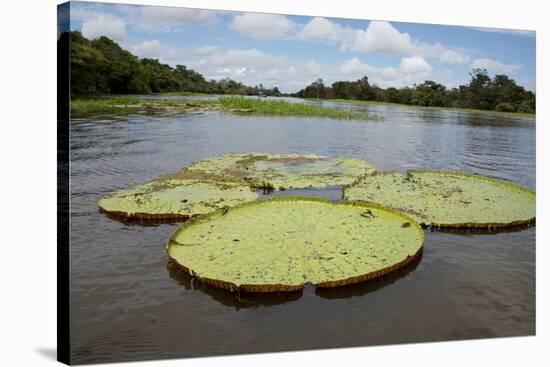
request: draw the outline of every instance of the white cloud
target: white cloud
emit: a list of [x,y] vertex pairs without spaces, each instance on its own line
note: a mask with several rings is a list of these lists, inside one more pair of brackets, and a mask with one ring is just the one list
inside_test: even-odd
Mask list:
[[207,56],[194,53],[197,57],[188,63],[189,68],[200,72],[208,79],[217,79],[230,78],[248,85],[255,85],[261,82],[267,87],[278,87],[284,91],[297,91],[321,76],[325,77],[331,69],[313,59],[299,60],[290,60],[283,56],[269,54],[256,49],[230,49],[225,51],[219,50]]
[[90,39],[94,39],[104,35],[118,42],[123,41],[127,38],[125,21],[118,17],[107,13],[102,13],[83,22],[81,31],[84,36]]
[[340,66],[340,70],[345,74],[350,74],[348,75],[354,74],[360,76],[361,74],[366,75],[375,72],[377,69],[365,63],[363,63],[357,58],[355,57],[345,62]]
[[149,58],[158,59],[161,63],[165,63],[173,65],[178,64],[184,64],[186,53],[183,49],[163,45],[159,40],[146,40],[139,44],[131,46],[129,46],[130,51],[137,56],[141,58]]
[[411,40],[410,36],[406,33],[401,33],[388,22],[382,21],[371,21],[366,30],[356,30],[354,39],[349,46],[352,50],[364,52],[376,52],[392,54],[409,54],[414,52],[414,45]]
[[440,61],[452,64],[466,64],[470,61],[470,57],[468,55],[464,54],[451,50],[445,50],[440,56]]
[[163,27],[171,27],[187,23],[204,23],[209,21],[214,17],[214,13],[212,11],[206,10],[186,8],[170,7],[142,6],[140,12],[140,19],[144,26],[148,28],[152,26]]
[[358,79],[364,76],[368,76],[370,82],[383,87],[390,87],[388,86],[399,87],[420,82],[430,78],[433,70],[432,66],[420,56],[415,56],[411,57],[404,57],[401,61],[399,67],[394,67],[390,66],[381,68],[375,67],[362,62],[357,58],[353,58],[343,63],[339,69],[339,74],[334,76],[340,80],[351,80]]
[[405,74],[409,74],[430,73],[432,70],[432,66],[420,56],[414,56],[412,57],[406,57],[402,59],[399,67],[399,71]]
[[287,34],[296,25],[292,21],[283,15],[251,13],[243,13],[245,14],[235,16],[230,23],[230,27],[234,30],[243,34],[251,38],[264,41],[279,38]]
[[308,75],[318,75],[322,72],[323,68],[323,65],[318,62],[314,60],[309,60],[304,65]]
[[349,36],[345,35],[352,30],[344,27],[339,24],[322,17],[315,17],[304,26],[298,35],[299,38],[306,39],[313,39],[333,41],[342,41]]
[[512,74],[519,70],[523,66],[516,64],[504,64],[499,61],[485,58],[481,58],[473,61],[470,67],[473,68],[487,69],[487,71],[494,73],[508,73]]
[[378,53],[396,55],[410,56],[419,55],[425,58],[439,57],[441,62],[454,63],[465,63],[469,62],[469,56],[446,48],[441,43],[430,43],[422,42],[411,37],[408,33],[400,31],[387,21],[371,21],[366,29],[355,29],[325,18],[315,17],[305,25],[298,34],[298,38],[303,39],[321,40],[333,42],[339,42],[341,50],[347,50],[355,52],[370,53]]
[[367,52],[375,52],[388,54],[405,55],[421,55],[425,57],[434,57],[441,54],[444,50],[443,46],[439,43],[432,44],[420,42],[410,37],[409,33],[400,32],[388,22],[384,21],[371,21],[366,30],[355,30],[354,40],[350,42],[349,47],[352,51]]
[[197,65],[202,65],[212,67],[228,69],[229,68],[238,68],[245,67],[252,71],[259,67],[271,67],[280,65],[284,58],[270,55],[256,49],[239,50],[237,49],[231,49],[226,51],[220,51],[198,61]]
[[510,29],[500,28],[478,27],[471,27],[469,28],[484,32],[499,33],[516,35],[528,37],[533,37],[537,36],[535,31],[523,30]]
[[162,47],[159,40],[146,40],[139,44],[131,47],[131,52],[140,57],[149,58],[158,58],[160,55]]
[[199,47],[194,49],[193,52],[199,55],[211,55],[219,51],[220,50],[219,47],[215,46],[202,46],[204,47]]
[[313,59],[297,60],[264,52],[257,49],[249,49],[209,50],[208,54],[204,54],[202,49],[194,49],[186,64],[191,69],[198,71],[208,79],[217,79],[230,78],[248,85],[255,85],[261,82],[267,87],[277,86],[284,91],[297,91],[319,78],[323,79],[327,85],[340,80],[356,80],[366,75],[371,82],[384,87],[391,86],[397,87],[422,82],[433,77],[433,68],[425,59],[418,55],[407,57],[403,57],[397,66],[375,67],[362,62],[355,57],[339,65],[329,65]]

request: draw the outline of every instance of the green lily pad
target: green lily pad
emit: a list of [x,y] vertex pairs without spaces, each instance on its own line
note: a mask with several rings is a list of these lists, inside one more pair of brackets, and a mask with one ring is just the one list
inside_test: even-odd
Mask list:
[[259,195],[253,190],[260,189],[275,189],[317,187],[332,185],[344,185],[352,182],[361,175],[372,174],[375,170],[374,166],[364,161],[350,158],[332,158],[313,155],[247,153],[249,154],[229,154],[219,157],[205,159],[194,163],[177,172],[157,178],[147,183],[135,186],[115,192],[100,199],[97,204],[103,211],[118,217],[144,219],[187,219],[195,215],[205,214],[222,207],[232,206],[257,199]]
[[103,211],[120,217],[144,219],[187,219],[194,216],[211,212],[217,209],[224,208],[257,199],[258,194],[254,192],[246,185],[237,183],[228,183],[204,182],[192,180],[169,180],[163,179],[132,187],[128,189],[118,191],[99,200],[98,205]]
[[230,181],[241,180],[248,183],[254,187],[265,187],[277,189],[284,189],[328,186],[333,185],[344,185],[352,183],[359,176],[372,174],[377,170],[375,166],[360,159],[348,158],[334,158],[316,155],[284,154],[248,153],[244,154],[228,154],[218,157],[202,160],[191,165],[182,174],[187,175],[193,173],[215,178],[219,180]]
[[292,197],[280,197],[246,204],[197,217],[181,225],[172,236],[167,245],[168,254],[171,260],[183,270],[205,282],[225,289],[249,292],[269,292],[294,291],[302,289],[305,283],[311,283],[318,287],[333,287],[356,283],[380,276],[410,263],[420,255],[424,240],[423,230],[413,219],[399,212],[372,204],[345,202],[334,203],[323,199]]
[[408,214],[424,225],[452,228],[484,228],[488,229],[529,224],[535,220],[536,210],[536,195],[532,190],[510,182],[496,179],[459,172],[419,171],[410,171],[406,177],[394,172],[377,174],[369,177],[363,177],[344,189],[345,200],[371,202],[391,207]]

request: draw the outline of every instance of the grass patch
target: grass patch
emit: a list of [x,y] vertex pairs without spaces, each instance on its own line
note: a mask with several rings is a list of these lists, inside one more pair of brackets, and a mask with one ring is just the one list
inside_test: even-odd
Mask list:
[[213,102],[218,104],[222,110],[239,113],[266,115],[289,116],[322,117],[341,119],[354,119],[359,120],[378,119],[382,117],[370,115],[366,113],[360,113],[338,109],[332,107],[309,105],[301,103],[292,103],[283,101],[269,100],[264,100],[251,98],[233,97],[222,97]]
[[315,101],[323,101],[367,105],[375,105],[401,107],[433,110],[441,110],[461,112],[476,113],[495,116],[499,116],[523,118],[534,120],[536,120],[536,114],[519,112],[507,112],[483,110],[468,108],[439,107],[430,107],[404,104],[387,102],[371,101],[344,99],[328,99],[306,98],[306,100]]
[[308,117],[321,117],[339,119],[370,120],[381,120],[382,117],[365,113],[347,111],[331,107],[310,105],[280,101],[238,97],[222,97],[217,99],[205,100],[153,99],[140,99],[130,96],[116,97],[76,98],[71,101],[71,112],[75,115],[83,115],[107,113],[128,113],[164,111],[179,112],[193,112],[207,110],[219,110],[227,112],[240,114]]
[[74,112],[88,113],[97,112],[110,112],[114,110],[134,109],[140,106],[140,100],[135,97],[127,96],[121,97],[99,98],[80,98],[71,100],[71,111]]
[[122,97],[105,97],[83,98],[73,98],[71,101],[71,112],[73,116],[82,116],[98,114],[116,114],[139,113],[162,112],[194,112],[202,110],[212,109],[212,105],[206,101],[185,100],[171,99],[141,99],[131,96],[124,96]]

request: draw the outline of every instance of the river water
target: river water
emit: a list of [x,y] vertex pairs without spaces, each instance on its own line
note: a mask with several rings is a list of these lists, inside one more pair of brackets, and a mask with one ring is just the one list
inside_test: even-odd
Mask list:
[[[379,170],[436,169],[460,170],[509,180],[535,189],[535,125],[533,121],[469,113],[399,107],[370,106],[368,111],[384,116],[385,121],[344,121],[316,118],[239,116],[214,112],[203,113],[76,117],[71,122],[71,346],[73,363],[89,363],[358,346],[526,335],[535,334],[535,228],[495,234],[427,232],[423,255],[419,262],[393,275],[361,285],[320,292],[308,287],[300,294],[254,297],[241,297],[193,282],[168,266],[165,243],[178,224],[144,225],[113,220],[98,211],[96,201],[107,193],[175,171],[196,160],[226,153],[258,152],[315,154],[361,158],[376,164]],[[302,190],[297,194],[325,196],[337,201],[341,195],[337,187],[314,191]],[[339,108],[361,110],[366,106],[322,102]]]

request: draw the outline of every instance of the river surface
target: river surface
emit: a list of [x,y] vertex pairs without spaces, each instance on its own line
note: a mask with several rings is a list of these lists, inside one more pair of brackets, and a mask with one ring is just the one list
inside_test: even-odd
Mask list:
[[[89,363],[374,345],[527,335],[535,334],[535,228],[495,234],[449,233],[427,231],[423,255],[419,262],[393,275],[361,285],[321,292],[308,287],[302,293],[283,296],[241,297],[195,283],[168,266],[165,243],[178,224],[143,225],[112,220],[97,210],[96,201],[105,194],[175,171],[194,161],[227,153],[261,152],[278,153],[302,153],[361,158],[376,164],[379,170],[438,169],[461,170],[504,179],[535,189],[535,125],[533,121],[459,112],[398,107],[370,106],[368,111],[384,116],[385,121],[345,121],[317,118],[239,116],[215,112],[180,114],[75,117],[71,122],[71,345],[72,363]],[[298,194],[323,196],[337,201],[341,194],[337,187],[323,190],[301,190]],[[364,110],[366,106],[323,102],[344,109]]]

